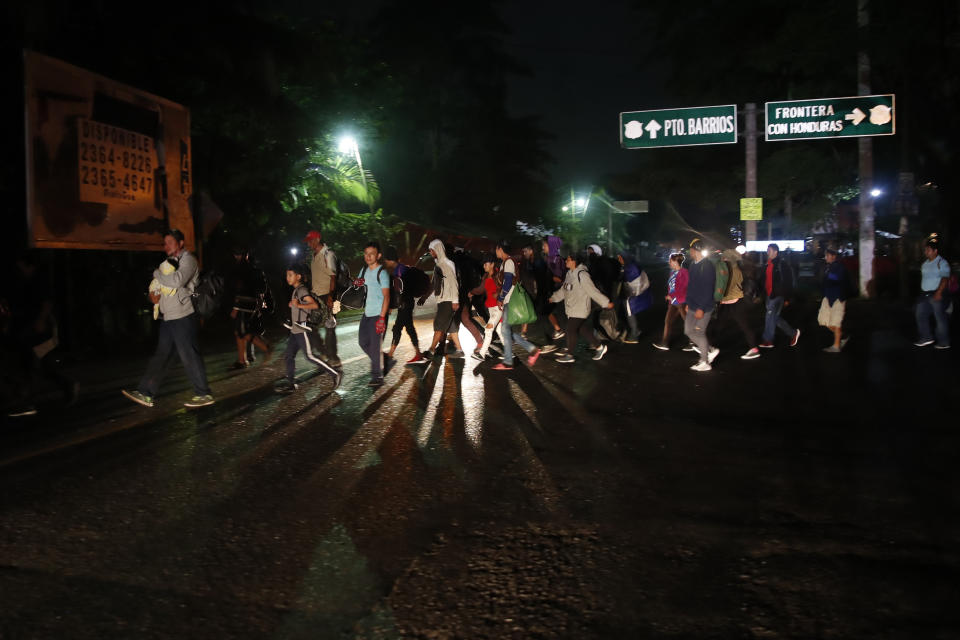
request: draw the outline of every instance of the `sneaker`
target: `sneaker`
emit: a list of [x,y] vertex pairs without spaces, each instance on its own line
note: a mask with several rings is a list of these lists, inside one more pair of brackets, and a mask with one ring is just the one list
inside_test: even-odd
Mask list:
[[541,349],[536,349],[527,359],[528,366],[533,367],[541,354]]
[[557,346],[553,344],[547,344],[540,348],[540,352],[543,354],[547,354],[553,352],[557,350]]
[[447,357],[451,359],[463,359],[465,356],[464,352],[458,349],[449,353]]
[[32,405],[25,405],[7,413],[7,417],[21,417],[32,416],[37,414],[37,409]]
[[195,408],[212,405],[215,401],[212,395],[208,394],[203,395],[195,395],[188,401],[184,403],[184,406],[190,408]]
[[384,386],[384,380],[381,376],[381,378],[375,378],[371,379],[367,386],[373,388],[378,388]]
[[513,370],[513,366],[507,365],[503,363],[499,363],[492,367],[493,370],[503,371],[506,370]]
[[687,352],[694,352],[699,353],[699,350],[697,346],[691,343],[682,348],[682,351]]
[[242,370],[247,368],[248,364],[244,362],[234,362],[229,368],[232,370]]
[[840,344],[840,348],[841,350],[845,347],[848,342],[850,338],[849,337],[845,337],[841,338]]
[[130,400],[147,407],[154,407],[154,401],[152,397],[135,390],[133,391],[122,390],[121,393]]
[[797,345],[800,335],[800,331],[801,330],[797,329],[795,334],[791,340],[790,342],[790,346],[793,347]]
[[288,381],[285,381],[274,387],[274,391],[281,394],[291,394],[299,388],[299,385]]
[[747,352],[740,356],[740,358],[746,360],[755,359],[760,357],[760,352],[758,348],[755,347],[748,350]]
[[655,342],[651,344],[656,349],[664,351],[668,351],[669,350],[669,346],[660,342]]
[[601,360],[606,353],[608,349],[607,345],[601,344],[596,350],[592,358],[594,360]]
[[554,340],[558,340],[563,338],[567,335],[564,331],[560,330],[555,330],[552,336],[553,341]]
[[707,360],[710,365],[715,360],[719,353],[719,349],[715,347],[708,348]]
[[471,355],[471,357],[477,360],[482,362],[485,361],[485,357],[478,351],[474,351]]
[[571,354],[566,353],[556,358],[556,362],[563,363],[575,363],[575,358]]
[[691,370],[700,372],[704,372],[712,370],[712,366],[707,362],[702,362],[702,361],[695,364],[690,367]]
[[631,337],[628,336],[622,339],[623,344],[636,344],[640,341],[635,337]]
[[419,364],[425,361],[424,357],[419,353],[417,353],[414,357],[409,360],[408,360],[406,364]]
[[935,343],[933,342],[936,342],[932,339],[925,340],[921,339],[914,343],[914,346],[921,347],[925,347]]
[[340,371],[335,371],[330,373],[333,379],[333,389],[339,388],[343,378],[343,373]]
[[841,352],[841,348],[836,345],[832,345],[828,347],[823,349],[823,352],[828,353],[839,353]]
[[434,354],[429,351],[425,351],[420,353],[420,358],[415,360],[411,360],[409,364],[427,364],[433,360]]
[[773,346],[775,345],[771,342],[763,342],[758,345],[760,349],[761,348],[767,349],[775,347]]
[[940,350],[946,350],[950,349],[950,345],[949,344],[943,345],[938,344],[934,346],[935,349]]

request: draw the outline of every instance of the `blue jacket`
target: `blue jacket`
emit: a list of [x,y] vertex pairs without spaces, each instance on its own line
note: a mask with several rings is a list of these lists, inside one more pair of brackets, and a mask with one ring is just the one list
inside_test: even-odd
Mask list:
[[689,282],[686,297],[686,303],[688,307],[688,312],[694,312],[700,310],[707,312],[712,312],[715,306],[714,293],[716,276],[714,264],[708,259],[704,258],[688,267],[689,275]]
[[622,278],[624,285],[623,290],[627,292],[627,307],[628,315],[634,315],[649,308],[652,304],[652,294],[647,279],[647,287],[643,292],[638,295],[630,295],[630,289],[629,284],[641,277],[642,270],[632,259],[626,259],[623,267]]

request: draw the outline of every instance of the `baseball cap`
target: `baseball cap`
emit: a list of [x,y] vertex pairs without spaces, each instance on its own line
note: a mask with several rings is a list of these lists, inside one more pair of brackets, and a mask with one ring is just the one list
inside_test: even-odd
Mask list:
[[307,234],[304,241],[309,241],[314,239],[318,240],[322,239],[322,235],[319,231],[315,230],[310,230]]
[[691,242],[689,246],[690,249],[697,249],[702,248],[703,244],[701,239],[699,238],[694,238]]

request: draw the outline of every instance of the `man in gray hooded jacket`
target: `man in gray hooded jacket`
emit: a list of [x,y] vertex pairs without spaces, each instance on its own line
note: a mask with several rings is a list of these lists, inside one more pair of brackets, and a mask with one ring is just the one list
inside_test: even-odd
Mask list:
[[148,365],[147,370],[135,391],[122,390],[123,395],[144,406],[152,407],[163,378],[176,351],[182,362],[188,378],[193,386],[195,394],[184,406],[189,407],[200,407],[215,403],[207,382],[204,363],[199,349],[197,333],[197,319],[192,302],[192,296],[199,278],[199,266],[196,258],[185,249],[183,232],[173,228],[164,234],[164,248],[168,262],[176,263],[176,269],[169,274],[160,269],[154,271],[153,277],[163,287],[174,289],[172,293],[150,294],[163,317],[159,326],[159,337],[157,349]]

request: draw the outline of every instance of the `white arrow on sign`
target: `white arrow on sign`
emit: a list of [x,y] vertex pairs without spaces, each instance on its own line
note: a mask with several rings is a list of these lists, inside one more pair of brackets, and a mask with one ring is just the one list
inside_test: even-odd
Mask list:
[[858,125],[866,118],[866,114],[858,108],[854,108],[853,112],[845,116],[845,120],[852,120],[854,125],[854,126]]
[[651,139],[657,139],[657,133],[662,127],[656,120],[652,120],[646,125],[645,129],[649,134]]

